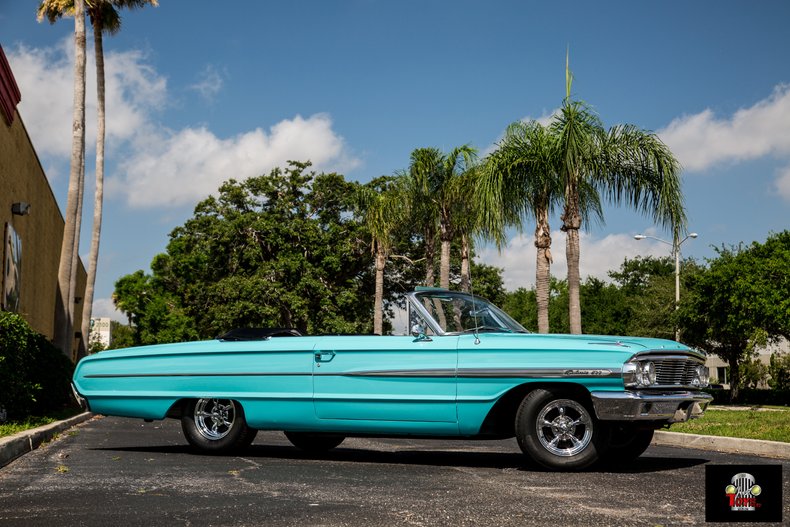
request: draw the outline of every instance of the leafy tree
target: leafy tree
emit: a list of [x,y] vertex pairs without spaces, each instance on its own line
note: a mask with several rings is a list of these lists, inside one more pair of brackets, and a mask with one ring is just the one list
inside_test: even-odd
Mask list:
[[372,258],[364,240],[369,236],[363,225],[353,214],[353,201],[359,186],[336,174],[317,174],[308,170],[310,163],[290,162],[286,169],[276,168],[266,175],[251,178],[242,182],[230,180],[221,186],[218,195],[207,198],[196,206],[194,216],[172,231],[166,253],[154,257],[151,276],[140,272],[122,278],[116,285],[116,306],[130,315],[142,342],[196,338],[212,338],[234,327],[264,326],[294,327],[305,333],[362,333],[371,331],[371,307],[367,300],[373,293]]
[[71,399],[70,383],[73,365],[69,359],[43,336],[33,331],[25,320],[18,314],[0,311],[0,391],[0,414],[6,411],[8,419],[21,419],[27,416],[61,409],[69,404]]
[[790,353],[777,353],[771,353],[768,368],[768,383],[771,388],[776,391],[790,391]]
[[747,389],[756,389],[766,382],[768,377],[768,366],[761,362],[758,357],[752,356],[743,361],[740,366],[742,382],[742,386]]
[[471,291],[476,295],[485,298],[496,305],[503,306],[507,296],[502,276],[502,269],[497,267],[485,264],[472,262],[470,271],[471,279]]
[[731,398],[736,401],[742,384],[741,363],[749,359],[757,346],[790,335],[790,230],[772,236],[763,244],[755,242],[749,247],[723,248],[717,249],[718,257],[708,262],[709,266],[692,277],[689,292],[681,303],[678,320],[686,342],[718,356],[729,363],[732,389]]
[[111,324],[111,340],[107,349],[118,349],[130,347],[135,345],[134,338],[134,329],[130,326],[122,324],[112,319]]

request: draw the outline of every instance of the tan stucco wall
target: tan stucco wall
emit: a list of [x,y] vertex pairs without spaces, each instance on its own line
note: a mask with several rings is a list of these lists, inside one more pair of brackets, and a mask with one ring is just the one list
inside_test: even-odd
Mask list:
[[[35,330],[52,339],[54,335],[54,318],[56,302],[58,294],[57,277],[64,223],[63,217],[20,116],[17,112],[11,126],[0,118],[0,232],[2,232],[6,223],[10,223],[21,239],[22,243],[20,303],[19,312]],[[30,214],[23,216],[13,215],[11,211],[12,203],[25,202],[31,205]],[[82,297],[79,291],[84,291],[86,274],[81,261],[78,270],[78,297]],[[79,331],[79,322],[82,310],[82,300],[75,307],[75,331]]]

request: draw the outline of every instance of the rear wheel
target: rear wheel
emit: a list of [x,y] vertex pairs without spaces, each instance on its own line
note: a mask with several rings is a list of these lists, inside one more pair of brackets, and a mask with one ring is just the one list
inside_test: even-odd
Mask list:
[[328,451],[338,446],[344,441],[345,437],[341,435],[320,433],[289,432],[285,432],[285,436],[293,445],[302,450],[313,453],[319,453]]
[[191,446],[204,453],[217,454],[226,453],[249,446],[253,440],[257,431],[247,426],[242,407],[234,401],[229,399],[203,398],[187,402],[185,410],[181,419],[182,429],[187,440]]
[[584,468],[595,462],[604,451],[608,440],[608,431],[602,427],[590,409],[588,403],[578,396],[558,389],[535,389],[526,396],[519,407],[516,418],[516,435],[520,448],[537,463],[547,468],[565,470],[576,470]]

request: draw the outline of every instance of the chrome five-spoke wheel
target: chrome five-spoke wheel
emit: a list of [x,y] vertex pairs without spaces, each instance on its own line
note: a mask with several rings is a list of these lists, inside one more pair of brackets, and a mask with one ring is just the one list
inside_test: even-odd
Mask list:
[[591,406],[582,393],[557,387],[535,388],[525,396],[518,409],[516,416],[516,436],[521,450],[539,464],[550,469],[575,470],[584,468],[595,462],[605,450],[608,443],[608,428],[602,427],[592,411]]
[[242,407],[238,402],[229,399],[211,398],[203,398],[187,401],[181,419],[183,432],[188,442],[196,449],[202,452],[220,454],[246,447],[251,443],[257,432],[247,426]]
[[231,400],[209,399],[199,399],[195,406],[194,415],[195,424],[199,433],[208,440],[218,440],[228,435],[232,428],[236,414],[235,403]]
[[538,439],[545,449],[555,455],[564,457],[573,456],[583,451],[589,444],[592,439],[592,427],[591,418],[587,410],[578,403],[569,399],[559,399],[548,404],[538,413],[536,426]]

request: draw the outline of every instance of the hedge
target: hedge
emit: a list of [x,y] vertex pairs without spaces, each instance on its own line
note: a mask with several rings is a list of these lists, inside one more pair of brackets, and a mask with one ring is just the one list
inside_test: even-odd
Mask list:
[[70,382],[73,371],[73,364],[65,355],[42,335],[33,331],[24,319],[16,314],[8,312],[0,312],[0,413],[5,410],[9,420],[21,419],[33,415],[43,415],[50,411],[63,409],[73,403],[70,393]]

